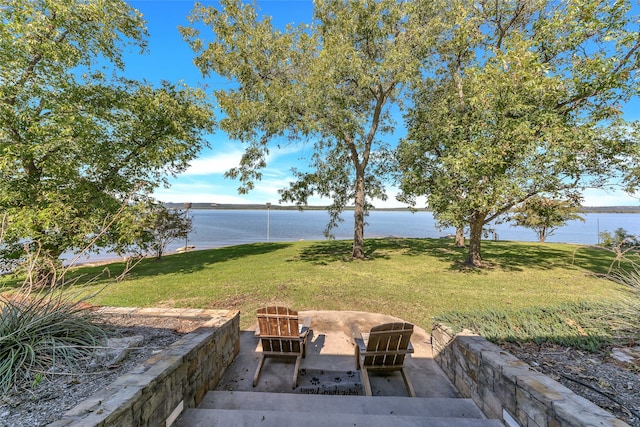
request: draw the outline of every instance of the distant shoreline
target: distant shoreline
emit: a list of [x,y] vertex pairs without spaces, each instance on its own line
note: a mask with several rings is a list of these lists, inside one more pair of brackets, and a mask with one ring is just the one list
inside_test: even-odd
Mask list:
[[[229,205],[215,209],[208,205],[199,205],[189,213],[195,227],[186,239],[173,242],[167,246],[166,254],[176,252],[180,246],[195,246],[196,250],[263,242],[286,242],[304,240],[327,240],[324,231],[329,217],[326,210],[317,209],[299,212],[292,208],[279,210],[269,216],[263,206],[250,205]],[[599,241],[600,231],[611,231],[622,228],[634,234],[640,233],[640,212],[612,207],[605,210],[599,206],[594,213],[583,213],[584,221],[572,221],[552,236],[548,242],[587,244],[594,244]],[[401,236],[405,238],[435,238],[455,233],[455,229],[438,227],[437,222],[432,213],[423,211],[413,214],[405,209],[393,211],[385,210],[373,210],[367,220],[366,238],[379,238],[393,236]],[[491,225],[491,232],[484,238],[494,240],[534,241],[538,238],[532,233],[508,223]],[[82,255],[75,264],[83,264],[104,261],[124,261],[120,256],[104,251]],[[351,221],[344,221],[334,231],[334,237],[339,240],[351,240],[354,234]],[[75,257],[70,252],[63,257],[70,261]],[[181,212],[185,211],[177,204],[173,204]],[[349,211],[345,213],[345,217],[350,215]]]
[[[191,203],[188,209],[195,210],[205,209],[213,210],[299,210],[298,206],[271,204],[268,208],[266,204],[229,204],[207,203]],[[638,206],[604,206],[602,207],[584,206],[580,208],[580,213],[622,213],[626,214],[633,213],[640,213],[640,201]],[[411,209],[406,207],[399,207],[397,208],[377,208],[371,210],[380,211],[430,211],[430,209],[422,208]],[[185,203],[180,203],[170,202],[163,205],[170,209],[185,209]],[[326,210],[328,206],[304,206],[302,210]],[[344,210],[353,210],[354,206],[347,206]]]

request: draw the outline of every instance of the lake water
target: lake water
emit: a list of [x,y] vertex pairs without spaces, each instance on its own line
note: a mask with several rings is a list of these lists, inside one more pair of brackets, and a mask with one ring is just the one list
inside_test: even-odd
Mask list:
[[[183,240],[173,242],[167,249],[170,253],[187,243],[199,249],[204,249],[249,243],[270,241],[274,242],[325,239],[323,232],[329,217],[326,211],[312,210],[308,211],[284,210],[215,210],[190,210],[190,216],[193,220],[194,230],[189,234],[187,242]],[[433,238],[455,233],[455,229],[437,229],[431,212],[385,211],[372,211],[367,219],[368,224],[365,229],[365,238],[385,237],[394,236],[398,237]],[[593,213],[584,215],[586,222],[572,221],[555,232],[547,241],[586,244],[597,244],[599,232],[606,231],[612,232],[618,228],[623,228],[632,234],[640,234],[640,214]],[[495,226],[495,234],[490,234],[489,239],[525,241],[537,241],[536,234],[531,230],[504,224]],[[336,239],[353,239],[353,211],[348,211],[343,214],[344,221],[334,232]],[[115,258],[112,254],[91,255],[91,260]]]
[[[299,211],[293,210],[213,210],[191,210],[190,214],[194,227],[187,240],[176,240],[168,246],[167,252],[173,252],[186,244],[193,245],[198,249],[207,249],[248,243],[311,240],[325,240],[323,233],[329,218],[328,213],[320,210]],[[390,237],[436,238],[455,233],[455,229],[449,228],[441,229],[437,228],[431,212],[420,211],[413,213],[406,211],[372,211],[366,221],[365,238]],[[632,234],[640,235],[640,214],[616,213],[593,213],[584,215],[585,221],[572,221],[547,238],[547,242],[558,242],[584,244],[597,244],[599,232],[607,231],[612,232],[618,228],[623,228]],[[536,234],[531,230],[506,224],[494,225],[495,232],[489,234],[488,239],[523,241],[537,241]],[[344,220],[337,229],[332,230],[337,240],[353,239],[353,211],[346,211],[343,215]],[[118,258],[115,254],[103,253],[81,258],[78,262],[83,262]],[[62,258],[72,259],[71,255]]]

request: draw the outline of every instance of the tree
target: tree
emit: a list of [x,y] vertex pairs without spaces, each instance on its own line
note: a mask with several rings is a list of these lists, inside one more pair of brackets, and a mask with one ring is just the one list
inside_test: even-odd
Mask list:
[[[145,194],[166,181],[167,176],[183,171],[206,143],[202,135],[213,130],[212,110],[203,92],[182,85],[165,82],[156,87],[144,82],[133,81],[117,76],[123,69],[122,49],[129,45],[145,50],[146,29],[141,15],[124,1],[68,1],[38,0],[29,2],[8,0],[0,8],[0,209],[7,214],[3,257],[20,257],[24,252],[24,244],[38,248],[38,253],[55,261],[64,250],[83,248],[128,197]],[[96,243],[98,247],[116,244],[122,236],[106,233]],[[126,234],[123,228],[113,227]]]
[[331,215],[326,234],[340,221],[340,215],[349,202],[354,204],[354,236],[352,257],[364,258],[364,220],[373,198],[386,199],[384,183],[389,174],[389,146],[379,138],[395,129],[390,107],[401,106],[406,84],[419,77],[420,61],[430,40],[431,2],[421,4],[391,0],[326,0],[315,2],[314,20],[310,25],[288,26],[282,31],[273,27],[269,18],[259,19],[255,8],[235,0],[221,0],[222,10],[197,5],[191,17],[192,23],[205,23],[215,35],[208,43],[195,26],[181,30],[197,55],[195,61],[204,75],[216,73],[237,83],[232,87],[215,91],[220,107],[226,116],[219,124],[231,137],[248,144],[239,166],[227,174],[242,181],[241,193],[250,190],[266,165],[266,156],[282,136],[297,141],[313,141],[313,153],[308,170],[293,170],[296,181],[281,192],[282,200],[294,202],[302,208],[313,193],[334,200],[329,209]]
[[538,194],[547,194],[560,199],[579,199],[583,187],[600,187],[624,170],[629,154],[637,154],[637,139],[628,137],[627,124],[622,121],[620,106],[635,94],[640,52],[640,39],[627,3],[586,0],[568,2],[534,1],[493,2],[458,0],[450,3],[443,11],[443,19],[448,30],[439,34],[437,59],[424,81],[415,88],[414,105],[407,117],[409,133],[396,152],[400,166],[402,198],[411,202],[418,195],[427,195],[430,207],[440,224],[459,227],[468,225],[470,230],[467,264],[482,266],[481,247],[482,230],[485,225],[501,218],[513,207]]
[[185,212],[178,210],[172,210],[157,202],[150,202],[142,213],[141,218],[137,223],[141,225],[141,232],[136,242],[139,248],[153,251],[156,259],[160,260],[164,253],[168,244],[178,239],[185,239],[193,228],[192,219],[186,216]]
[[613,235],[608,231],[601,232],[599,235],[600,245],[607,247],[617,247],[619,248],[625,246],[638,246],[640,242],[638,240],[637,236],[632,235],[625,229],[620,227],[614,230]]
[[584,222],[584,218],[579,215],[579,205],[570,201],[556,200],[545,198],[541,196],[533,196],[514,209],[514,213],[510,219],[518,226],[532,229],[538,237],[539,242],[544,243],[547,237],[551,235],[560,227],[564,226],[568,221],[575,220],[580,220]]

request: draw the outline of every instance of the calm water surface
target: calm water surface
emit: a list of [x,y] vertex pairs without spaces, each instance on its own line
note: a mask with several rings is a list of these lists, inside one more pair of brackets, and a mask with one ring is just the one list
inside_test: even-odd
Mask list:
[[[325,240],[323,233],[329,218],[326,211],[266,210],[193,210],[189,212],[194,224],[194,231],[189,234],[187,242],[183,240],[173,242],[167,249],[171,252],[187,243],[199,249],[206,249],[239,244],[272,241]],[[398,237],[431,238],[452,234],[456,231],[450,228],[442,229],[437,228],[431,212],[385,211],[372,211],[367,219],[368,224],[365,229],[365,238],[387,237],[392,236]],[[612,232],[621,227],[633,234],[640,234],[640,214],[599,214],[584,214],[585,222],[572,221],[555,232],[547,241],[586,244],[594,244],[598,242],[598,233],[604,231]],[[535,233],[528,229],[503,224],[494,226],[496,232],[489,234],[488,239],[527,241],[537,241]],[[353,239],[353,211],[348,211],[343,214],[344,222],[333,232],[336,239]],[[101,259],[114,258],[113,254],[92,255],[90,259]]]
[[[256,210],[193,210],[190,214],[194,224],[194,231],[189,235],[188,243],[199,248],[210,248],[247,243],[273,241],[325,240],[323,232],[330,217],[323,211]],[[453,228],[439,229],[436,225],[431,212],[383,211],[370,212],[365,229],[365,238],[388,237],[439,237],[456,232]],[[598,233],[602,231],[612,231],[621,227],[633,234],[640,234],[640,214],[587,214],[584,221],[572,221],[548,238],[548,242],[559,242],[589,244],[598,243]],[[488,239],[528,241],[537,241],[536,234],[531,230],[506,224],[494,226],[496,233],[490,233]],[[343,215],[344,221],[333,232],[336,239],[353,239],[353,212],[349,211]],[[183,246],[185,242],[174,242],[174,248]]]

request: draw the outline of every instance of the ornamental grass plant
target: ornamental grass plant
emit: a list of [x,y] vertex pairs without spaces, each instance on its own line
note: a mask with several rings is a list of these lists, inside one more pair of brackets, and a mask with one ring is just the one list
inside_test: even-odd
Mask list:
[[[100,326],[88,300],[96,295],[107,285],[103,284],[90,293],[77,290],[102,278],[100,272],[90,276],[78,276],[68,279],[67,274],[73,266],[62,267],[59,262],[51,260],[37,252],[28,254],[16,264],[23,272],[21,284],[0,294],[0,394],[24,391],[36,386],[44,379],[53,375],[66,375],[77,371],[78,367],[86,364],[98,348],[104,348],[107,337],[106,331]],[[126,274],[132,263],[128,263],[121,273]],[[2,242],[4,225],[0,229],[0,246]]]
[[26,286],[18,292],[0,295],[0,392],[6,393],[13,389],[22,389],[37,385],[43,378],[56,373],[67,373],[92,356],[97,346],[103,346],[106,340],[106,333],[93,322],[93,316],[83,299],[75,299],[72,295],[65,292],[53,292],[49,289],[31,292]]
[[612,268],[608,275],[608,279],[628,287],[628,293],[621,298],[620,302],[614,311],[610,312],[610,323],[612,328],[616,335],[616,340],[622,344],[631,345],[640,343],[640,254],[636,251],[631,252],[626,252],[623,263],[617,263],[617,266]]

